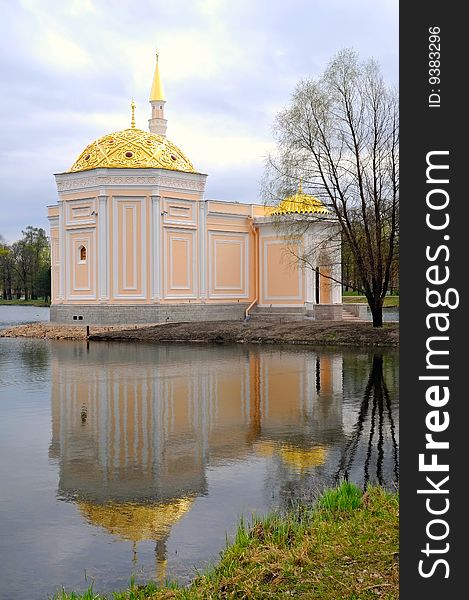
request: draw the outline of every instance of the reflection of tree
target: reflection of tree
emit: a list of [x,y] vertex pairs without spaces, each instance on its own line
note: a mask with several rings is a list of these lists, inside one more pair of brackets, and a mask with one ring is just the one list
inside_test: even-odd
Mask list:
[[29,340],[25,343],[21,344],[18,354],[23,365],[28,372],[36,373],[39,372],[44,372],[49,368],[50,358],[50,351],[48,346],[38,342],[35,340]]
[[364,430],[368,429],[368,439],[366,445],[366,456],[364,464],[364,486],[366,487],[370,479],[370,465],[376,444],[376,478],[380,485],[384,484],[383,470],[385,423],[387,418],[392,444],[393,467],[394,481],[397,485],[399,474],[398,450],[394,419],[392,414],[391,399],[385,380],[383,370],[383,354],[374,355],[371,369],[356,422],[351,437],[343,449],[338,470],[336,474],[336,479],[344,478],[348,479],[357,454],[360,441],[364,441]]

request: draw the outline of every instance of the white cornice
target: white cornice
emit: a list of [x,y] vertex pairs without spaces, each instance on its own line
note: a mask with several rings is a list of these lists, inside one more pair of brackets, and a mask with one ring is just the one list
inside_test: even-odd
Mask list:
[[259,226],[275,224],[280,224],[289,220],[304,221],[310,221],[313,223],[323,224],[328,223],[337,223],[338,219],[335,215],[303,214],[287,214],[289,215],[275,216],[276,215],[253,217],[254,226]]
[[175,190],[182,192],[204,192],[207,175],[199,173],[190,173],[160,169],[95,169],[73,173],[61,173],[55,175],[58,193],[88,190],[98,190],[100,194],[105,187],[119,188],[132,186],[138,188],[148,187]]

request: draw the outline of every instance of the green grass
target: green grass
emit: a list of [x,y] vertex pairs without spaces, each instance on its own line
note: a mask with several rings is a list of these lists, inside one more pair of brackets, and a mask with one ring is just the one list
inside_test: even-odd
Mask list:
[[[342,297],[343,303],[367,303],[366,297],[362,295],[358,295],[357,293],[353,292],[346,292]],[[387,296],[384,298],[383,307],[399,307],[399,298],[401,298],[397,295],[395,296]]]
[[6,300],[0,299],[0,306],[3,305],[27,306],[46,307],[50,307],[50,302],[46,302],[42,299],[32,300],[24,300],[20,299]]
[[91,588],[83,595],[68,595],[63,592],[56,596],[56,600],[175,600],[258,599],[266,598],[283,599],[288,597],[324,600],[397,600],[398,596],[398,495],[376,487],[370,488],[364,495],[354,484],[344,483],[338,488],[325,491],[314,506],[301,505],[285,514],[272,513],[263,518],[255,518],[250,522],[241,521],[235,538],[222,554],[219,562],[205,573],[200,575],[186,588],[173,584],[160,588],[152,583],[146,586],[137,586],[132,582],[128,590],[105,597],[93,593]]
[[319,499],[317,505],[318,507],[327,511],[350,511],[360,507],[362,499],[362,491],[353,484],[345,482],[338,488],[325,490],[321,497]]

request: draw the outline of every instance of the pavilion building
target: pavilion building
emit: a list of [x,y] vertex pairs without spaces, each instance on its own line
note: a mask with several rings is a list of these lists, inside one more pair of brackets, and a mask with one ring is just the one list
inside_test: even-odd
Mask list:
[[[90,324],[110,324],[178,321],[242,319],[253,311],[271,308],[322,319],[341,319],[340,244],[329,242],[340,237],[337,220],[318,199],[299,191],[272,209],[263,205],[204,199],[207,175],[198,171],[186,155],[166,137],[165,98],[157,59],[150,97],[151,113],[148,132],[135,127],[134,103],[130,128],[103,136],[87,146],[67,172],[55,175],[58,193],[58,203],[48,207],[51,240],[52,286],[51,321]],[[311,252],[306,269],[301,258],[304,248],[325,247],[329,243],[329,265],[311,263]],[[306,232],[294,239],[282,230],[281,223],[284,219],[311,220]]]

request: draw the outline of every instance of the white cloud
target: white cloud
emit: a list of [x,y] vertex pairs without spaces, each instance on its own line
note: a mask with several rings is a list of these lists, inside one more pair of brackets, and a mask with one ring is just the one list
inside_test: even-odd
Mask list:
[[53,66],[63,69],[83,69],[91,66],[92,62],[90,56],[77,44],[73,41],[52,30],[47,30],[44,35],[38,42],[37,54],[41,57],[43,61]]
[[68,6],[68,13],[73,17],[80,16],[86,14],[96,14],[97,10],[95,5],[92,0],[71,0]]

